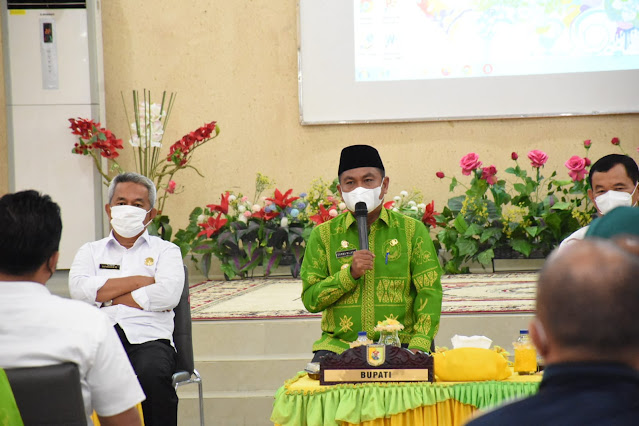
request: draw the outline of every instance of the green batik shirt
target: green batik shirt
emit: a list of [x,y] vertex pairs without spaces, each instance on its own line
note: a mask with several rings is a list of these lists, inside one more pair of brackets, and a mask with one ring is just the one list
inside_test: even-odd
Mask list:
[[352,277],[350,267],[353,252],[358,246],[357,224],[353,215],[347,212],[314,228],[307,244],[301,270],[301,277],[303,281],[302,301],[310,312],[323,312],[321,324],[322,337],[313,344],[313,351],[326,350],[340,353],[349,348],[349,342],[356,340],[358,331],[366,331],[369,338],[377,341],[379,334],[373,330],[377,322],[390,318],[396,319],[406,327],[399,334],[402,343],[408,343],[410,348],[429,351],[431,343],[439,328],[442,298],[442,289],[440,279],[442,271],[429,233],[424,224],[407,216],[383,208],[378,219],[371,226],[369,232],[369,249],[375,254],[374,267],[357,280]]

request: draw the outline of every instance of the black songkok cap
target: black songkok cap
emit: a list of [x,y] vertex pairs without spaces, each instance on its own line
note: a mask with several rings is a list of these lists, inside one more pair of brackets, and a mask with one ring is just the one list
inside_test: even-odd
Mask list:
[[383,172],[385,170],[380,156],[378,152],[374,147],[367,145],[353,145],[344,148],[341,152],[340,163],[339,162],[338,177],[345,171],[361,167],[374,167],[382,170]]

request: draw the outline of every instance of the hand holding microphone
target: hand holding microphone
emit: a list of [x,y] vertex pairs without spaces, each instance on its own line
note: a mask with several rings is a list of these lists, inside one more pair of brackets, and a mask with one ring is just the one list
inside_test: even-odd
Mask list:
[[366,203],[362,202],[358,202],[355,206],[355,210],[354,214],[356,219],[359,237],[359,249],[353,255],[351,266],[351,274],[355,280],[364,275],[367,270],[372,270],[375,255],[370,251],[368,249],[368,233],[367,218],[368,212]]

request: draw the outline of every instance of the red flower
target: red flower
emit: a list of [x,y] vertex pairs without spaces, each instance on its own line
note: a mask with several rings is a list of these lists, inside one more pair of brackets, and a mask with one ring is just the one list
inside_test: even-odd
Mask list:
[[168,183],[166,190],[168,193],[172,194],[175,192],[176,186],[176,182],[172,180],[171,179]]
[[315,215],[308,217],[318,225],[323,223],[332,219],[333,217],[330,215],[329,210],[326,210],[323,205],[319,205],[319,213]]
[[437,212],[434,209],[434,199],[430,204],[426,205],[425,211],[423,216],[421,220],[422,220],[423,223],[428,225],[434,227],[437,225],[436,220],[434,216],[441,214]]
[[436,174],[436,175],[439,179],[443,179],[445,176],[443,172],[439,171]]
[[588,149],[590,148],[592,143],[590,139],[584,141],[584,146],[587,150]]
[[475,153],[470,153],[460,159],[460,165],[462,169],[462,174],[466,175],[470,175],[471,171],[472,171],[478,168],[483,164],[479,160],[479,156]]
[[288,197],[292,192],[292,188],[283,194],[277,189],[275,191],[274,198],[266,198],[266,200],[270,201],[276,204],[279,208],[283,210],[287,207],[291,206],[291,203],[300,197]]
[[615,145],[619,145],[620,143],[620,139],[617,137],[613,137],[611,141],[611,144]]
[[383,204],[385,205],[383,207],[386,209],[391,209],[395,203],[395,201],[389,201]]
[[206,234],[208,238],[220,231],[227,222],[227,218],[222,218],[222,213],[220,212],[216,218],[210,217],[208,218],[207,222],[198,224],[198,226],[204,228],[197,236],[201,236]]
[[167,162],[172,162],[178,166],[184,166],[188,161],[187,155],[198,146],[212,138],[212,134],[216,129],[216,122],[213,121],[184,136],[170,147],[167,157]]
[[482,170],[482,174],[481,179],[487,180],[488,184],[493,185],[497,183],[497,179],[495,176],[497,172],[495,167],[496,166],[492,165],[491,166],[483,168]]
[[269,221],[273,219],[279,215],[279,212],[275,211],[270,212],[266,212],[263,207],[261,210],[252,214],[252,217],[265,220],[265,221]]
[[535,168],[539,168],[543,166],[546,162],[548,158],[547,154],[545,152],[538,150],[533,150],[528,153],[528,157],[531,161],[531,166]]
[[518,158],[518,154],[516,152],[512,152],[511,155],[511,159],[516,161]]
[[585,166],[588,167],[591,165],[591,160],[588,158],[586,157],[584,158],[585,162]]
[[574,181],[582,181],[588,173],[585,169],[586,165],[586,159],[578,156],[573,156],[567,161],[566,161],[565,165],[569,170],[569,174]]
[[226,193],[221,195],[221,203],[220,205],[212,204],[206,206],[212,211],[212,212],[217,211],[221,213],[226,214],[228,213],[229,202],[229,198],[230,194],[228,190]]
[[112,132],[104,128],[99,127],[101,123],[96,123],[92,120],[77,118],[79,119],[70,119],[72,134],[80,136],[79,144],[77,142],[72,150],[72,153],[87,155],[90,149],[101,150],[100,155],[108,159],[113,159],[119,157],[118,149],[123,149],[122,140],[115,137]]

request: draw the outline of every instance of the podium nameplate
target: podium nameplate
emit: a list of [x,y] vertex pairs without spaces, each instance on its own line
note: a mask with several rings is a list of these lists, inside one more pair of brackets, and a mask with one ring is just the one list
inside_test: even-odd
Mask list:
[[430,355],[423,353],[414,354],[409,350],[392,346],[376,345],[368,345],[350,349],[339,355],[329,353],[320,363],[320,384],[325,385],[348,383],[391,382],[433,381],[434,377],[433,370],[433,359]]

